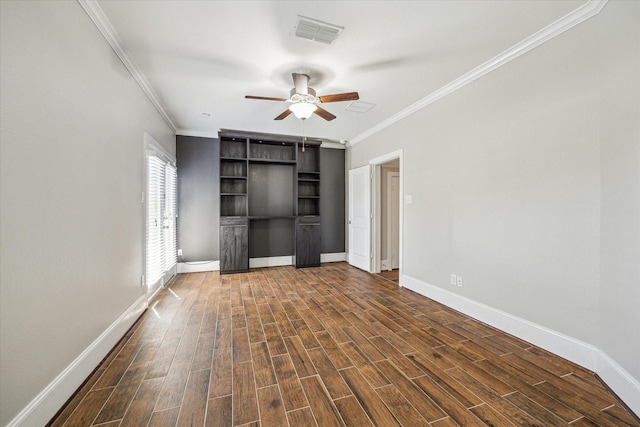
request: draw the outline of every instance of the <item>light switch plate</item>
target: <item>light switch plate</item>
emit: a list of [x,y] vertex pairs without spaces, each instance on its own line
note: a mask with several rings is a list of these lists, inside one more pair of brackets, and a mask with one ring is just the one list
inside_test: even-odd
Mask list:
[[412,204],[412,195],[406,195],[405,198],[405,204]]

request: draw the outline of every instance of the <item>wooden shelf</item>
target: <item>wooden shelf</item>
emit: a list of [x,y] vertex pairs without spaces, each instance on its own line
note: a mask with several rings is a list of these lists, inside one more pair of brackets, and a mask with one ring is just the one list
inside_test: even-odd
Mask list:
[[247,160],[246,157],[220,157],[220,160],[224,160],[239,161],[245,161]]
[[249,220],[260,220],[279,219],[294,219],[298,217],[294,215],[288,216],[282,215],[284,216],[261,216],[257,215],[259,216],[248,216]]
[[267,163],[274,164],[291,165],[295,165],[297,161],[293,160],[288,160],[270,159],[254,158],[250,158],[248,159],[250,163]]

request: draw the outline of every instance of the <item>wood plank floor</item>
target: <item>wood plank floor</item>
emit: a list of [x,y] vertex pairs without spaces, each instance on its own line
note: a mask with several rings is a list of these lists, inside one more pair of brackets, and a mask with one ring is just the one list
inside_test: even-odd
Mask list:
[[397,284],[399,284],[399,269],[389,270],[382,271],[376,274],[378,275]]
[[280,267],[253,270],[249,273],[221,276],[216,272],[179,275],[157,299],[49,425],[54,426],[323,426],[538,426],[640,426],[639,421],[618,402],[593,373],[513,337],[482,324],[378,276],[367,274],[344,263],[331,263],[318,268],[299,269]]

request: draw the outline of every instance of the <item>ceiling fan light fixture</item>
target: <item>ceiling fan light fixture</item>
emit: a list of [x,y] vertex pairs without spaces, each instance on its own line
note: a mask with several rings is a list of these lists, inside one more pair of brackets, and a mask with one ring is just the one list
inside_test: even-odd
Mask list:
[[299,102],[291,105],[289,109],[298,119],[305,120],[307,119],[317,110],[317,105],[305,102]]

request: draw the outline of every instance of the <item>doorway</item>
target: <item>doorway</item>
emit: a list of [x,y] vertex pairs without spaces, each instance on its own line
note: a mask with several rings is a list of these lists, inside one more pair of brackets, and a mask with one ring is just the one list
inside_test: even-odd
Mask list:
[[380,251],[379,255],[380,259],[380,267],[381,271],[390,271],[399,269],[399,210],[400,206],[399,191],[399,159],[380,165]]
[[[402,166],[402,149],[370,160],[368,165],[349,171],[349,263],[372,273],[380,273],[383,269],[383,260],[385,270],[397,271],[400,285],[402,281],[402,230],[403,206],[401,202],[403,193]],[[353,235],[356,230],[353,214],[358,212],[364,225],[360,228],[361,234]],[[352,257],[352,252],[361,255],[362,266],[358,265]],[[387,187],[391,195],[387,195]],[[390,199],[393,203],[386,203]]]
[[146,286],[147,301],[151,300],[156,293],[176,274],[177,254],[177,173],[175,158],[169,154],[149,135],[145,133],[145,193],[145,249],[144,256],[145,272],[141,280]]
[[373,171],[372,200],[373,221],[372,228],[372,273],[379,273],[386,271],[383,275],[392,277],[396,283],[402,285],[403,221],[403,205],[401,201],[403,196],[402,149],[371,160],[370,164]]

